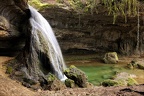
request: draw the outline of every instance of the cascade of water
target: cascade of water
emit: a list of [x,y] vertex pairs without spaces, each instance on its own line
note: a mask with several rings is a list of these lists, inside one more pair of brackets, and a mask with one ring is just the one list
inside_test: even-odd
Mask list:
[[138,2],[137,15],[137,38],[136,51],[140,52],[138,51],[140,51],[139,46],[140,48],[140,21],[139,10],[140,12],[139,8],[139,4]]
[[29,7],[31,14],[30,22],[32,27],[31,45],[31,49],[32,55],[31,53],[31,58],[33,58],[37,55],[38,58],[38,55],[41,55],[39,54],[35,54],[38,52],[35,50],[40,50],[42,52],[48,57],[51,64],[51,66],[53,69],[55,75],[62,81],[66,79],[67,78],[63,73],[63,71],[66,67],[65,62],[64,62],[60,47],[59,46],[59,45],[53,32],[52,29],[46,19],[38,12],[37,11],[37,10],[30,6]]

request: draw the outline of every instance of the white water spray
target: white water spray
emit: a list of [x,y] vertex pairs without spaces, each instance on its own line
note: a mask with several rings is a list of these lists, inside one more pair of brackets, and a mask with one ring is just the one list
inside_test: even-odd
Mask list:
[[35,55],[37,49],[38,50],[39,50],[46,54],[47,58],[48,57],[52,67],[55,75],[62,81],[63,81],[68,78],[63,74],[63,71],[66,67],[65,62],[64,62],[60,47],[59,46],[59,45],[53,32],[52,29],[46,19],[38,12],[37,11],[37,10],[30,6],[29,7],[31,14],[30,22],[32,27],[31,46],[31,51],[33,51],[35,52],[31,54],[34,58],[36,54]]

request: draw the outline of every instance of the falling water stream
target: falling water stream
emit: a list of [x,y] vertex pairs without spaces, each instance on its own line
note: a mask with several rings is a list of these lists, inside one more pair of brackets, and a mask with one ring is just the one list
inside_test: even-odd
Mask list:
[[[47,58],[49,58],[50,66],[51,66],[53,71],[54,71],[53,73],[62,81],[66,79],[67,78],[63,73],[63,71],[66,67],[61,51],[61,50],[54,34],[52,29],[46,19],[38,12],[37,11],[37,10],[30,6],[29,7],[31,14],[30,22],[32,27],[31,42],[31,57],[34,58],[37,56],[37,57],[41,55],[41,53],[44,53]],[[33,60],[33,64],[34,62],[37,63],[34,59]],[[44,60],[43,62],[45,62]]]

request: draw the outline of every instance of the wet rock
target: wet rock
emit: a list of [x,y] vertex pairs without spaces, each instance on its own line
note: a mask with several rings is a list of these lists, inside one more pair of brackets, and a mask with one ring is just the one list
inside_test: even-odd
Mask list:
[[103,59],[106,64],[114,64],[118,63],[118,57],[116,52],[110,52],[106,53]]
[[79,69],[73,65],[72,65],[64,71],[64,74],[70,79],[74,80],[74,82],[80,87],[84,87],[82,88],[87,87],[87,81],[88,83],[87,77],[84,72]]

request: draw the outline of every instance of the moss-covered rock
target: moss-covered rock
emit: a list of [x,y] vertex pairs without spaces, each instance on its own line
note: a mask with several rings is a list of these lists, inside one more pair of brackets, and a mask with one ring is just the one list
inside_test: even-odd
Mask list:
[[54,91],[66,89],[66,87],[64,83],[59,80],[56,76],[50,73],[49,74],[47,78],[47,80],[48,84],[43,86],[44,89],[49,90],[56,90]]
[[114,77],[116,78],[106,80],[101,83],[102,85],[106,87],[109,86],[126,86],[137,85],[138,84],[136,80],[135,80],[133,75],[131,74],[129,74],[125,72],[122,72],[118,74]]
[[6,74],[7,72],[7,74],[11,74],[13,72],[13,68],[11,66],[7,66]]
[[114,80],[112,80],[108,79],[108,80],[103,81],[101,84],[106,87],[111,86],[118,86],[118,81]]
[[137,64],[137,65],[139,69],[143,69],[144,71],[144,64]]
[[132,69],[137,69],[135,68],[140,69],[144,70],[144,62],[137,62],[133,60],[128,64],[127,63],[127,68]]
[[127,63],[127,67],[130,69],[138,68],[138,66],[136,62],[137,61],[132,60],[128,65]]
[[116,52],[109,52],[107,53],[106,53],[103,59],[106,64],[114,64],[118,63],[118,59],[119,60]]
[[72,65],[64,71],[64,74],[70,79],[74,80],[75,83],[80,87],[87,87],[87,81],[88,83],[87,77],[84,72],[79,69],[73,65]]
[[138,85],[137,81],[133,78],[128,78],[127,81],[127,85],[130,86],[134,85]]
[[70,79],[66,79],[65,82],[65,84],[67,87],[74,88],[77,86],[74,81]]

